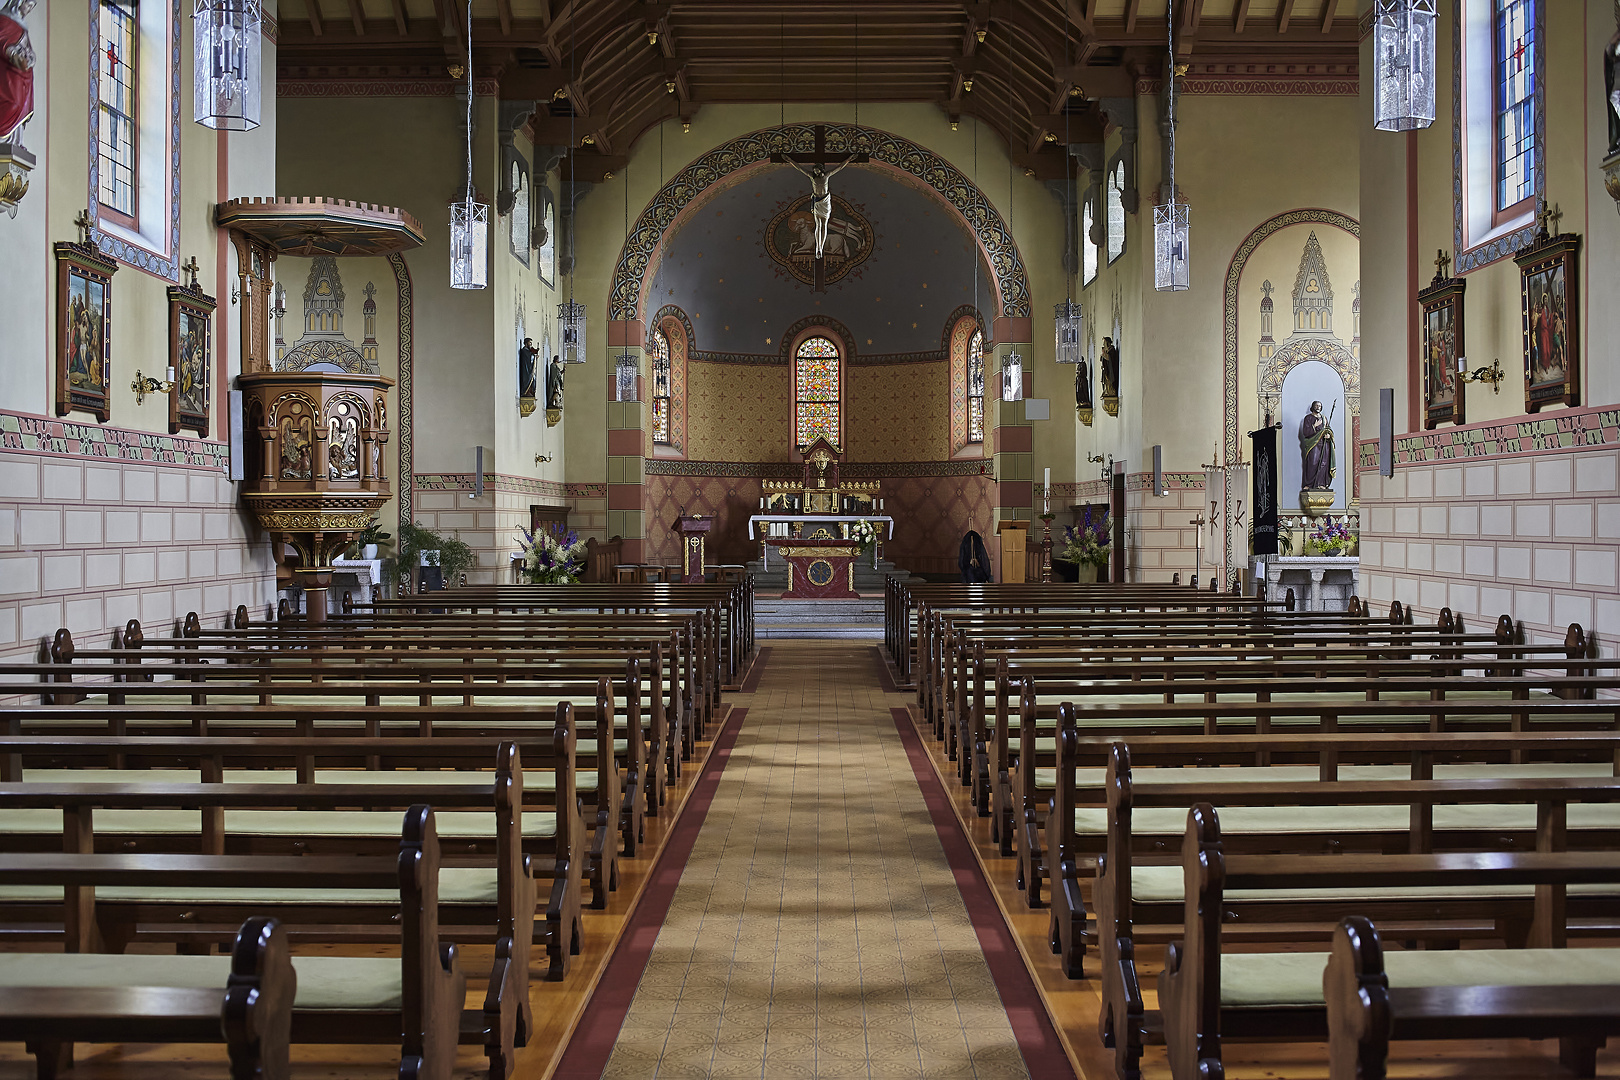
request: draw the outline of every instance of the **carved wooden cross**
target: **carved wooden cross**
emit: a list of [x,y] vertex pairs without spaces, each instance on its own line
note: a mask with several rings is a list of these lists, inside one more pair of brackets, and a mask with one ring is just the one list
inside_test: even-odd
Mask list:
[[[826,125],[815,125],[814,130],[814,153],[774,153],[769,157],[772,164],[795,164],[821,167],[824,171],[830,166],[842,163],[853,164],[863,164],[871,161],[867,153],[848,154],[836,161],[828,155],[826,145]],[[824,259],[819,253],[814,261],[813,292],[825,292],[824,271]]]
[[80,211],[73,221],[80,233],[80,244],[89,244],[93,224],[87,209]]
[[188,273],[190,277],[189,287],[194,290],[199,289],[197,277],[200,268],[194,254],[189,261],[180,265],[179,269],[184,272]]
[[1437,249],[1437,256],[1435,263],[1437,271],[1436,276],[1436,280],[1443,280],[1449,277],[1449,270],[1451,263],[1451,256],[1441,249]]

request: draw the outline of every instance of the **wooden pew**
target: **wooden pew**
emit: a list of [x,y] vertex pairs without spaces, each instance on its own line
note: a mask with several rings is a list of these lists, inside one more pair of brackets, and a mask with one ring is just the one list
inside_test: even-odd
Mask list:
[[[399,1043],[401,1050],[400,1076],[447,1080],[452,1074],[466,984],[456,945],[440,940],[438,926],[440,848],[431,808],[416,804],[405,814],[402,839],[395,858],[246,857],[178,855],[92,855],[83,852],[0,855],[0,883],[19,885],[63,883],[69,944],[84,960],[37,953],[4,954],[0,961],[21,984],[64,986],[77,965],[95,966],[98,984],[126,985],[160,963],[170,981],[208,988],[224,984],[232,958],[215,957],[90,956],[72,946],[91,909],[95,884],[158,886],[181,881],[207,887],[273,890],[301,886],[329,889],[394,889],[399,897],[398,957],[294,957],[297,986],[291,1009],[290,1040],[295,1043]],[[91,806],[142,805],[143,793],[113,785],[87,785],[63,795],[81,824],[87,822]],[[250,785],[190,785],[190,793],[171,787],[168,796],[198,801],[218,797],[200,789]],[[6,805],[49,802],[31,793],[25,796],[6,790]]]
[[[616,881],[619,844],[611,838],[624,837],[632,853],[644,827],[645,799],[625,798],[619,760],[632,781],[646,774],[639,711],[639,681],[634,660],[627,661],[625,740],[616,740],[617,700],[607,677],[520,682],[468,681],[460,665],[447,665],[440,680],[430,661],[402,672],[383,670],[375,679],[330,680],[331,668],[299,668],[289,660],[273,669],[251,665],[244,669],[212,665],[174,666],[176,682],[83,683],[84,691],[62,692],[63,670],[46,671],[29,665],[0,665],[0,685],[20,693],[36,693],[52,701],[107,693],[107,704],[43,706],[38,713],[0,707],[0,719],[25,717],[35,725],[50,724],[57,733],[93,733],[61,725],[88,723],[107,733],[173,734],[177,727],[203,735],[210,715],[238,734],[305,733],[315,720],[360,719],[373,734],[404,721],[428,738],[437,730],[470,729],[489,739],[532,737],[549,729],[548,713],[561,703],[594,696],[594,706],[574,709],[575,722],[591,735],[578,746],[580,763],[594,770],[594,783],[578,785],[590,820],[586,870],[592,884],[592,907],[603,908]],[[127,665],[105,668],[77,665],[64,670],[93,679],[128,672]],[[196,710],[222,699],[240,707],[223,713],[203,713]],[[130,702],[153,702],[143,713],[119,711]],[[484,700],[509,702],[511,707],[465,703]],[[457,702],[454,706],[437,704],[442,698]]]
[[[291,1075],[289,1046],[296,977],[284,931],[273,918],[254,916],[244,922],[234,938],[226,971],[210,958],[197,958],[195,977],[174,977],[175,958],[160,957],[147,964],[137,959],[115,975],[96,957],[80,955],[50,956],[51,972],[36,972],[34,963],[13,966],[10,955],[0,954],[0,1041],[23,1041],[36,1060],[38,1080],[54,1080],[71,1063],[73,1042],[138,1042],[225,1043],[232,1080],[287,1080]],[[51,885],[113,884],[122,880],[127,858],[112,856],[55,856],[35,859],[24,869],[0,858],[0,886],[25,876],[30,882]],[[209,880],[214,867],[198,867],[198,880]],[[217,981],[211,989],[194,985],[211,978]]]
[[[1322,980],[1327,1017],[1330,1080],[1383,1080],[1393,1039],[1559,1039],[1561,1064],[1579,1077],[1596,1075],[1596,1052],[1607,1039],[1620,1034],[1620,974],[1611,951],[1571,950],[1550,956],[1551,965],[1539,966],[1523,985],[1505,984],[1502,969],[1481,965],[1472,982],[1458,979],[1443,985],[1412,985],[1403,981],[1405,956],[1389,965],[1372,921],[1351,915],[1338,926]],[[1578,867],[1561,885],[1577,879]]]
[[[1347,909],[1363,901],[1359,891],[1384,888],[1444,891],[1486,887],[1534,886],[1537,923],[1547,932],[1528,954],[1520,950],[1385,953],[1384,959],[1395,982],[1446,989],[1456,1006],[1458,993],[1480,985],[1513,986],[1525,1003],[1533,999],[1528,988],[1546,986],[1553,971],[1573,969],[1578,983],[1607,985],[1611,1014],[1620,980],[1620,948],[1564,949],[1563,900],[1571,886],[1585,884],[1620,885],[1620,853],[1555,851],[1372,855],[1244,855],[1225,852],[1217,811],[1203,802],[1190,809],[1181,854],[1187,894],[1184,938],[1169,948],[1158,982],[1160,1017],[1172,1075],[1177,1080],[1223,1075],[1222,1045],[1225,1040],[1320,1041],[1328,1036],[1328,1011],[1322,994],[1325,953],[1232,953],[1222,947],[1227,892],[1308,889],[1336,892]],[[1572,802],[1620,799],[1620,782],[1590,787],[1527,785],[1509,794],[1506,785],[1484,784],[1425,791],[1422,784],[1409,785],[1401,794],[1358,790],[1346,784],[1340,798],[1490,801],[1515,796],[1538,802],[1543,820],[1560,816]],[[1139,1051],[1154,1024],[1138,998],[1126,1000],[1126,1012],[1104,1013],[1116,1047],[1116,1064],[1122,1077],[1140,1076]],[[1591,1029],[1567,1041],[1561,1057],[1584,1075],[1591,1075],[1596,1044]]]

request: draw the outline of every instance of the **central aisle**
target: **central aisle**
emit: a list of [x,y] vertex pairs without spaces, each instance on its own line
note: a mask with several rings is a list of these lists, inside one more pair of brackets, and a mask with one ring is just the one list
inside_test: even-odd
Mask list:
[[776,641],[756,693],[736,701],[748,710],[604,1074],[608,1077],[1023,1077],[1029,1074],[889,710],[905,699],[882,691],[872,646],[840,641]]

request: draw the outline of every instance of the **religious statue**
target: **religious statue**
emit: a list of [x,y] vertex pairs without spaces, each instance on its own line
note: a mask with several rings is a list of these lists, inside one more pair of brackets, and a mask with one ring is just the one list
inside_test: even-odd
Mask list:
[[1302,419],[1299,431],[1302,487],[1307,490],[1331,490],[1336,473],[1336,455],[1333,431],[1331,425],[1332,414],[1323,418],[1323,402],[1313,400],[1309,413]]
[[1104,336],[1099,356],[1102,386],[1102,394],[1105,398],[1112,397],[1117,398],[1118,393],[1119,358],[1117,349],[1111,337]]
[[24,20],[35,6],[37,0],[6,0],[0,7],[0,141],[10,141],[18,135],[22,126],[31,118],[33,111],[33,70],[36,58]]
[[561,410],[563,408],[564,372],[559,355],[554,355],[549,367],[547,375],[547,409]]
[[535,346],[535,338],[525,337],[523,341],[523,348],[517,351],[517,395],[521,398],[528,398],[532,403],[539,395],[539,350]]
[[1609,139],[1608,154],[1620,154],[1620,5],[1617,5],[1616,15],[1617,31],[1604,50],[1603,57],[1605,92],[1609,107],[1607,115]]
[[1075,380],[1075,392],[1077,408],[1091,408],[1093,405],[1089,363],[1082,358],[1081,362],[1075,365],[1076,369]]
[[819,261],[824,256],[832,210],[832,200],[829,184],[831,177],[846,167],[854,160],[856,155],[851,155],[828,171],[819,164],[813,164],[806,168],[790,158],[786,158],[786,163],[810,179],[812,188],[812,212],[814,224],[815,258]]

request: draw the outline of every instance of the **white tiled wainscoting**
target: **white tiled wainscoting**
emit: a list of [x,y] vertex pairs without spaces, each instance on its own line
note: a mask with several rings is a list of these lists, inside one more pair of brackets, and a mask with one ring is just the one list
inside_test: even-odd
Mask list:
[[1606,655],[1614,655],[1613,639],[1620,634],[1620,451],[1607,449],[1557,451],[1476,461],[1442,462],[1397,466],[1394,477],[1362,472],[1361,584],[1367,598],[1382,606],[1397,598],[1427,616],[1446,606],[1469,617],[1466,626],[1484,629],[1504,612],[1523,623],[1529,641],[1561,640],[1569,624],[1578,621]]
[[216,469],[66,457],[9,451],[0,453],[0,655],[10,659],[37,659],[40,642],[65,625],[84,644],[103,644],[132,617],[140,620],[148,634],[171,634],[174,622],[195,610],[207,625],[222,625],[237,605],[244,604],[261,620],[274,595],[274,567],[267,539],[255,533],[238,507],[234,485]]

